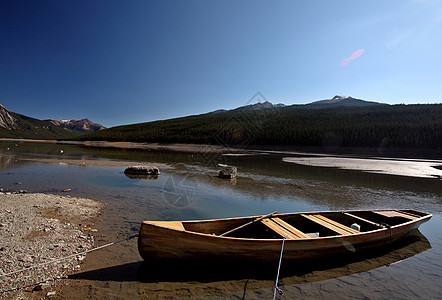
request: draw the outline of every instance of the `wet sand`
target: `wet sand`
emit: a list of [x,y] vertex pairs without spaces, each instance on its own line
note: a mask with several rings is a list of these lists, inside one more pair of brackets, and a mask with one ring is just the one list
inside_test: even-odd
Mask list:
[[0,138],[0,141],[30,142],[59,144],[74,145],[97,147],[119,148],[130,149],[141,149],[162,150],[183,152],[196,153],[224,153],[231,152],[235,153],[240,152],[246,152],[247,150],[238,148],[204,144],[191,144],[169,143],[165,144],[159,143],[147,143],[125,142],[92,141],[69,141],[47,140],[16,139]]
[[357,158],[331,157],[289,157],[283,158],[283,161],[302,165],[318,167],[329,167],[373,173],[424,178],[442,178],[442,161],[438,160],[403,160],[388,158]]
[[66,164],[72,165],[87,166],[94,166],[115,167],[119,167],[141,165],[153,165],[157,167],[161,170],[165,169],[169,169],[173,168],[170,165],[162,163],[157,163],[143,162],[143,163],[127,161],[107,160],[82,159],[60,158],[42,158],[21,156],[17,158],[21,161],[26,161],[47,163]]

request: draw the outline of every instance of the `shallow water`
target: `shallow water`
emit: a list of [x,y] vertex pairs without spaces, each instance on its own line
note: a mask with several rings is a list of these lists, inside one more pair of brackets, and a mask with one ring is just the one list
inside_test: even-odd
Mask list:
[[[346,209],[407,208],[420,210],[434,214],[432,219],[421,226],[420,231],[425,237],[396,250],[396,255],[384,254],[354,262],[345,262],[336,266],[317,266],[304,272],[287,273],[280,284],[285,292],[283,297],[380,299],[403,298],[438,298],[442,296],[439,284],[442,277],[442,240],[440,236],[442,225],[442,181],[438,179],[365,173],[358,170],[345,170],[293,164],[282,161],[288,155],[268,154],[240,156],[236,155],[197,154],[172,152],[84,147],[52,144],[0,142],[0,188],[33,192],[60,193],[70,187],[72,196],[87,197],[107,203],[107,208],[94,225],[98,244],[104,244],[124,237],[138,231],[141,220],[170,220],[203,219],[265,214],[273,211],[290,212]],[[84,271],[68,281],[69,287],[64,289],[59,296],[67,298],[78,294],[95,297],[154,297],[234,297],[250,299],[272,296],[273,278],[255,278],[249,274],[242,278],[214,278],[210,271],[205,272],[203,278],[183,278],[178,282],[167,277],[145,279],[140,275],[144,268],[137,252],[136,241],[132,240],[89,255],[84,266]],[[163,170],[159,178],[133,179],[124,175],[124,167],[77,165],[58,163],[29,162],[23,159],[28,158],[64,158],[166,163],[172,168]],[[233,180],[216,179],[218,161],[237,166],[240,174]]]

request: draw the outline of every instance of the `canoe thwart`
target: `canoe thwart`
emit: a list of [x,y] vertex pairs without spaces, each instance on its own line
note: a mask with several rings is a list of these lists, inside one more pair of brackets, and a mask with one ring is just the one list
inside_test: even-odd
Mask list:
[[271,216],[277,213],[277,211],[276,211],[274,212],[273,212],[264,216],[262,216],[247,223],[232,229],[219,235],[220,236],[225,236],[231,233],[247,226],[262,220]]
[[371,221],[361,217],[357,216],[353,214],[344,212],[343,214],[351,217],[356,219],[367,223],[373,225],[377,227],[384,228],[385,228],[385,226],[381,224]]

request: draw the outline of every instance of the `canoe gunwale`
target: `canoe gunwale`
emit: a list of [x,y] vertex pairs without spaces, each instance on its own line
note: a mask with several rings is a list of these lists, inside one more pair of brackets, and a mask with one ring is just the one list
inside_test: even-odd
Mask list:
[[[414,223],[420,224],[432,217],[432,214],[428,214],[418,218],[402,223],[369,231],[362,232],[351,234],[334,235],[321,237],[300,238],[292,240],[287,240],[286,243],[292,243],[302,241],[320,240],[337,239],[344,239],[350,237],[354,237],[366,235],[371,235],[376,233],[385,231],[386,232],[391,231],[397,228],[405,227]],[[187,230],[180,230],[164,224],[156,224],[155,221],[143,221],[142,224],[146,226],[160,227],[171,231],[180,232],[180,234],[186,234],[195,235],[203,237],[207,237],[213,239],[218,239],[240,241],[253,241],[270,243],[271,242],[276,242],[280,243],[284,238],[260,239],[236,237],[223,236]],[[198,223],[222,221],[249,219],[259,218],[261,216],[252,216],[248,217],[240,217],[219,219],[207,220],[203,220],[181,221],[187,223]],[[277,214],[273,217],[278,217],[299,214],[314,214],[329,213],[344,212],[342,211],[328,211],[326,212],[321,212],[293,213]],[[355,212],[360,212],[360,210],[349,210],[348,213]],[[378,211],[388,211],[387,209],[385,210],[375,210]],[[372,210],[367,210],[367,212],[374,211]]]
[[[340,213],[347,212],[345,213],[364,212],[383,211],[387,211],[398,210],[396,209],[376,209],[374,210],[348,210],[342,211],[344,210],[338,211],[320,211],[306,212],[286,213],[282,213],[273,215],[273,217],[283,217],[285,216],[305,214],[309,215],[313,214],[336,213]],[[258,218],[263,216],[264,215],[260,215],[256,216],[236,217],[226,218],[214,219],[206,220],[208,219],[200,220],[186,220],[180,222],[191,223],[202,223],[209,222],[226,221],[230,221],[246,219],[253,219]],[[430,216],[431,218],[433,214],[425,214],[427,215],[417,218],[416,220]],[[154,221],[142,221],[145,222],[156,222]]]

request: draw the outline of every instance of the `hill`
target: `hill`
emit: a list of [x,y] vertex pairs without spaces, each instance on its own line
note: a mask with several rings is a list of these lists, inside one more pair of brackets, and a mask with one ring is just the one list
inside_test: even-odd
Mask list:
[[40,120],[10,111],[0,104],[0,137],[7,138],[17,138],[40,139],[66,139],[78,136],[104,128],[103,126],[94,123],[86,119],[77,121],[75,120],[64,121],[54,120]]
[[[277,107],[257,110],[237,110],[191,116],[167,120],[120,126],[102,130],[82,136],[76,139],[84,140],[127,141],[135,142],[194,143],[217,144],[238,146],[253,145],[325,146],[370,147],[392,147],[442,149],[442,104],[426,105],[381,105],[377,103],[366,105],[360,105],[352,106],[344,105],[333,107],[337,103],[328,103],[327,108],[304,105],[300,106]],[[341,99],[345,103],[354,99]],[[368,104],[363,102],[355,101],[359,104]]]

